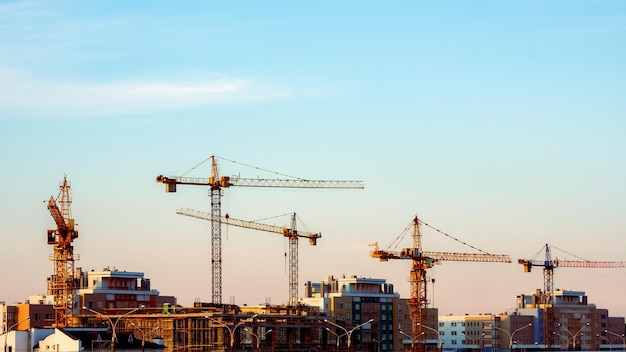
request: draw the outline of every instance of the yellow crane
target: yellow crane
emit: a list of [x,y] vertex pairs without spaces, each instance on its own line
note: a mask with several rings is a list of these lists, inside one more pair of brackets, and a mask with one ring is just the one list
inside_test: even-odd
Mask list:
[[221,203],[222,189],[235,186],[246,187],[277,188],[326,189],[364,189],[363,181],[319,180],[310,180],[298,178],[282,179],[244,178],[237,176],[230,177],[220,175],[216,156],[212,156],[206,160],[211,160],[211,176],[207,178],[198,178],[178,176],[169,177],[161,175],[157,176],[156,181],[164,184],[167,192],[176,192],[177,185],[194,185],[210,187],[211,207],[211,231],[212,291],[212,303],[221,304],[222,300],[221,238]]
[[78,255],[74,255],[72,241],[78,237],[78,232],[75,228],[76,224],[71,215],[71,201],[70,186],[67,180],[67,176],[65,176],[60,186],[60,192],[58,196],[60,207],[55,199],[51,196],[47,203],[47,207],[58,228],[47,230],[47,243],[54,246],[54,253],[50,258],[53,262],[53,273],[48,282],[48,292],[53,298],[53,306],[55,314],[54,327],[66,327],[71,325],[71,315],[75,305],[74,261],[79,259]]
[[[426,293],[427,283],[426,270],[430,268],[435,264],[441,261],[488,262],[496,262],[511,263],[511,258],[507,255],[502,255],[490,254],[471,246],[470,247],[481,252],[477,253],[434,252],[422,251],[420,227],[421,224],[431,227],[431,226],[421,221],[416,215],[412,222],[413,233],[412,231],[413,248],[405,248],[400,251],[386,250],[380,250],[377,242],[369,245],[376,248],[370,252],[370,257],[377,258],[383,262],[393,259],[403,259],[412,261],[409,280],[410,284],[410,300],[409,305],[413,339],[420,339],[423,333],[425,332],[423,327],[426,322],[427,294]],[[419,343],[413,345],[414,351],[425,351],[426,345]],[[403,235],[398,237],[400,240],[407,231],[409,227],[407,227]],[[455,240],[469,246],[468,244],[453,238]],[[445,235],[446,234],[436,229],[435,230]]]
[[[545,309],[544,328],[545,343],[550,349],[554,344],[554,326],[556,322],[552,308],[553,300],[554,269],[558,267],[585,268],[622,268],[626,267],[626,261],[591,261],[579,258],[579,260],[565,260],[553,259],[551,254],[552,250],[550,244],[546,244],[542,249],[544,252],[543,260],[534,259],[539,255],[541,250],[531,259],[518,259],[518,263],[524,266],[524,272],[531,272],[533,266],[543,267],[543,273],[544,285],[542,294],[540,298],[544,311]],[[559,250],[565,253],[565,251]]]
[[[262,231],[280,234],[288,239],[289,243],[289,304],[293,306],[297,305],[298,299],[298,238],[307,238],[310,245],[317,245],[317,239],[321,238],[321,233],[302,232],[297,230],[296,213],[292,213],[291,227],[284,227],[237,219],[231,217],[227,214],[221,218],[223,224]],[[211,221],[211,214],[191,209],[182,208],[175,210],[177,214]]]

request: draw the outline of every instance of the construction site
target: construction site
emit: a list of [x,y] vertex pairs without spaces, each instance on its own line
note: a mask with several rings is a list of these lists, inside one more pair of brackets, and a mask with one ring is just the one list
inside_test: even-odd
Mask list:
[[[152,348],[168,351],[262,350],[273,351],[326,351],[353,350],[377,352],[410,350],[417,352],[443,349],[437,310],[428,299],[427,289],[430,279],[426,273],[433,265],[448,261],[467,262],[511,263],[511,258],[504,254],[493,254],[472,246],[424,222],[415,216],[403,234],[383,250],[374,242],[369,256],[382,262],[393,260],[407,260],[410,264],[409,272],[410,296],[402,299],[385,281],[361,279],[355,276],[339,287],[333,278],[319,285],[308,285],[304,296],[298,293],[299,279],[298,247],[300,238],[306,239],[309,245],[315,246],[322,237],[321,233],[297,230],[297,214],[291,214],[291,224],[284,227],[239,219],[222,214],[221,199],[225,188],[236,187],[335,189],[364,189],[363,181],[240,178],[220,175],[216,156],[211,156],[211,174],[207,179],[158,175],[156,181],[165,185],[166,192],[176,192],[178,186],[203,186],[209,188],[210,213],[184,208],[175,210],[176,214],[208,221],[211,225],[211,302],[196,302],[193,307],[180,307],[175,297],[159,296],[142,273],[130,273],[107,269],[101,272],[84,272],[74,264],[80,257],[74,253],[74,241],[79,237],[71,209],[71,185],[66,177],[61,181],[58,197],[50,197],[46,205],[57,228],[47,230],[47,244],[53,246],[52,256],[53,268],[47,287],[54,317],[45,326],[60,329],[100,329],[98,349],[115,351],[116,345],[123,346],[117,337],[130,332],[139,332],[142,341],[157,342],[161,347]],[[222,303],[222,229],[225,225],[278,234],[288,241],[288,305],[239,306]],[[558,267],[625,268],[626,262],[602,262],[581,260],[559,261],[551,257],[551,247],[546,244],[544,259],[518,259],[527,273],[535,266],[543,267],[544,285],[531,305],[543,313],[521,327],[543,326],[525,341],[517,341],[529,349],[551,350],[572,344],[568,338],[559,337],[559,318],[554,312],[553,270]],[[471,248],[472,252],[429,251],[422,248],[422,225]],[[499,324],[509,318],[490,316],[481,325],[480,345],[487,350],[497,350],[506,345],[506,335],[499,336]],[[606,340],[611,333],[624,335],[624,328],[602,329],[603,323],[590,321],[586,325],[579,321],[578,325],[597,331],[607,330],[603,335]],[[14,319],[14,330],[25,330],[31,326],[29,312],[20,312]],[[599,334],[597,339],[590,337],[578,345],[601,346]],[[410,247],[401,247],[406,233],[411,237]],[[531,308],[530,304],[520,303],[519,309]],[[4,321],[4,331],[9,331],[10,322]],[[509,325],[507,334],[512,339],[513,327]],[[317,305],[302,302],[322,302]]]

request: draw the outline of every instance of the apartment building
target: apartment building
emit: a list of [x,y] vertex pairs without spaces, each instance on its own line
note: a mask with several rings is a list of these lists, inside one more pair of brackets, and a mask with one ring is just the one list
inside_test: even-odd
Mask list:
[[553,294],[552,314],[553,318],[552,337],[546,336],[545,320],[547,316],[545,308],[541,303],[542,291],[538,289],[530,294],[517,295],[517,307],[513,310],[513,314],[521,314],[534,316],[538,325],[537,338],[538,344],[545,346],[551,342],[553,348],[568,349],[597,350],[601,348],[618,349],[623,349],[626,341],[624,341],[625,321],[624,317],[611,317],[607,309],[599,308],[594,304],[590,303],[584,291],[576,291],[556,289]]
[[150,279],[144,278],[144,273],[140,272],[134,272],[120,271],[116,269],[105,268],[99,272],[93,270],[85,272],[79,269],[77,275],[79,282],[79,286],[76,296],[78,300],[76,306],[96,309],[136,308],[142,305],[149,307],[161,307],[164,305],[176,306],[176,298],[173,296],[161,296],[159,291],[151,288]]
[[[305,283],[304,296],[301,300],[302,304],[317,307],[320,312],[343,322],[345,328],[349,330],[371,320],[371,323],[361,327],[353,332],[353,344],[367,344],[372,346],[371,350],[385,351],[402,350],[410,347],[413,342],[411,338],[411,327],[410,312],[407,299],[401,299],[399,293],[394,292],[393,284],[387,283],[385,279],[368,278],[355,276],[347,277],[338,277],[330,276],[325,280],[315,283],[309,281]],[[427,326],[437,329],[437,309],[427,309]],[[437,334],[426,330],[428,342],[436,344]],[[338,337],[329,336],[331,340]]]

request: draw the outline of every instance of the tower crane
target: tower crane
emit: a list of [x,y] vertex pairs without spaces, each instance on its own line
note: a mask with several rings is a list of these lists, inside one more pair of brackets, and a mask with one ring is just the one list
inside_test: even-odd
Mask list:
[[53,262],[53,273],[48,283],[48,293],[54,297],[53,306],[55,314],[55,327],[66,327],[71,325],[71,315],[75,305],[74,261],[79,259],[78,255],[74,255],[72,241],[78,237],[78,232],[75,228],[76,224],[71,215],[71,203],[70,186],[67,180],[67,176],[65,176],[60,186],[60,192],[58,196],[60,207],[52,196],[50,198],[47,203],[47,207],[56,224],[56,229],[47,230],[47,243],[54,246],[54,253],[49,257]]
[[221,203],[222,189],[235,186],[248,187],[274,188],[333,189],[364,189],[363,181],[345,181],[311,180],[297,178],[283,179],[243,178],[236,176],[231,177],[220,175],[216,156],[212,156],[207,160],[211,159],[211,175],[208,179],[177,176],[169,177],[161,175],[157,176],[156,181],[164,184],[167,192],[176,192],[176,185],[194,185],[210,187],[211,207],[211,231],[212,291],[212,303],[221,304],[222,300],[221,240]]
[[[292,213],[291,227],[289,228],[243,220],[233,218],[228,215],[221,217],[221,221],[223,224],[280,234],[287,238],[289,242],[289,305],[296,306],[298,299],[298,238],[307,238],[310,245],[317,245],[317,239],[321,238],[321,233],[302,232],[297,230],[296,213]],[[211,214],[191,209],[183,208],[175,211],[178,214],[211,221]]]
[[[375,249],[370,252],[370,256],[378,259],[383,262],[393,259],[403,259],[412,261],[409,280],[410,284],[410,300],[409,304],[410,316],[412,327],[412,336],[418,338],[425,332],[423,328],[426,321],[427,296],[426,291],[427,285],[426,270],[441,261],[487,262],[496,262],[511,263],[511,258],[507,255],[502,255],[490,254],[471,246],[481,253],[428,252],[422,250],[421,240],[420,225],[423,224],[432,228],[431,226],[421,221],[416,215],[412,222],[413,233],[412,231],[413,248],[405,248],[400,251],[382,250],[378,249],[378,242],[371,244]],[[414,351],[424,352],[426,348],[425,344],[413,344]],[[466,243],[453,238],[453,239],[466,245]],[[434,228],[434,229],[445,235],[446,234]],[[409,227],[406,227],[404,234],[405,234]]]
[[[544,335],[546,339],[545,343],[550,349],[554,344],[554,331],[555,319],[553,309],[553,299],[554,269],[558,267],[587,268],[622,268],[626,267],[626,262],[622,261],[591,261],[582,259],[580,260],[566,260],[552,259],[551,252],[551,246],[545,243],[544,249],[545,255],[543,260],[529,259],[518,259],[518,263],[524,266],[524,272],[531,272],[533,266],[543,267],[543,277],[544,281],[543,290],[540,300],[540,304],[542,304],[545,311],[544,328]],[[534,256],[537,257],[541,250]]]

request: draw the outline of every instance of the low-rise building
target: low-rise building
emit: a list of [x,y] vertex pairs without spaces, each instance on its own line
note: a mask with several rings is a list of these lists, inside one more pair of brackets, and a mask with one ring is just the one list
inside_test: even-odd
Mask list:
[[77,307],[86,307],[91,309],[134,308],[143,305],[147,307],[161,307],[164,305],[176,305],[176,298],[173,296],[161,296],[159,291],[151,288],[150,279],[144,278],[144,273],[140,272],[133,272],[121,271],[114,269],[105,268],[99,272],[93,270],[86,272],[79,270],[78,274],[79,284],[76,295],[78,300]]

